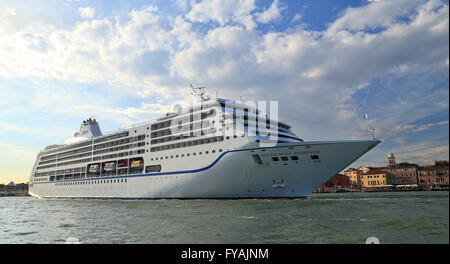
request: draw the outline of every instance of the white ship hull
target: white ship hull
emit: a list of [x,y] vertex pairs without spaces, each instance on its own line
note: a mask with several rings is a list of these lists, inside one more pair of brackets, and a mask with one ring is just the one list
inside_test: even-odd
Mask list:
[[[162,199],[175,198],[179,199],[212,198],[287,198],[306,197],[332,177],[378,144],[379,140],[359,141],[311,142],[280,143],[273,147],[258,147],[249,143],[240,148],[228,150],[201,159],[197,158],[190,162],[188,166],[178,160],[173,160],[169,167],[173,170],[156,173],[145,173],[132,175],[100,177],[89,179],[77,179],[55,182],[36,182],[31,185],[29,193],[33,196],[40,198],[81,198]],[[251,155],[259,155],[262,165],[256,162]],[[291,156],[296,156],[299,160],[292,160]],[[274,161],[272,157],[278,157],[280,161]],[[281,157],[289,157],[286,162]],[[318,156],[313,159],[314,154]]]

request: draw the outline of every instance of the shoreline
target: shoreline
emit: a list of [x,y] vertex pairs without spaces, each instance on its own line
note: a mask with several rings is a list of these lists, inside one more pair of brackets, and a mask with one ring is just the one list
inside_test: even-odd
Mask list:
[[339,187],[317,190],[312,193],[344,193],[353,192],[357,193],[357,192],[361,193],[368,192],[397,192],[420,191],[449,191],[449,186],[428,187],[426,186],[384,186],[380,187],[363,187],[360,189],[355,189],[343,188]]
[[[360,189],[345,189],[347,190],[341,188],[337,189],[323,190],[314,192],[311,194],[341,193],[354,193],[377,192],[417,192],[417,191],[421,192],[425,192],[430,191],[428,192],[441,191],[449,191],[449,187],[432,188],[430,189],[415,187],[372,187]],[[28,197],[26,196],[32,197],[26,192],[21,191],[17,192],[13,191],[11,192],[0,192],[0,197]]]

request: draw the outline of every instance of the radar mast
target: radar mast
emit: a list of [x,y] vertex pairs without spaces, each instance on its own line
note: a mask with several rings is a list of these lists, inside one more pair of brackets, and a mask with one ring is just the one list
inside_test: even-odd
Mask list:
[[192,92],[193,90],[192,95],[200,97],[202,102],[204,102],[209,100],[212,98],[208,95],[205,95],[206,91],[205,92],[205,87],[193,87],[193,86],[191,83]]

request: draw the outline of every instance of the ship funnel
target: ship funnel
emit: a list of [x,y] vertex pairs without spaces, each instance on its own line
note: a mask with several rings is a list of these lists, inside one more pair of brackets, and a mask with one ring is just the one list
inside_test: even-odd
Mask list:
[[86,120],[80,125],[80,130],[73,135],[76,137],[81,137],[90,138],[97,137],[102,135],[98,122],[94,119],[90,118]]

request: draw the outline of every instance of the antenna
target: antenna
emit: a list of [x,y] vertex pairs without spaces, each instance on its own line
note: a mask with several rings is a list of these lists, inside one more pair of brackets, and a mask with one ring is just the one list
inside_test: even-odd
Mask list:
[[368,114],[366,114],[365,113],[364,118],[366,118],[367,127],[369,136],[369,138],[374,139],[375,139],[375,128],[371,127],[370,126],[368,116]]

